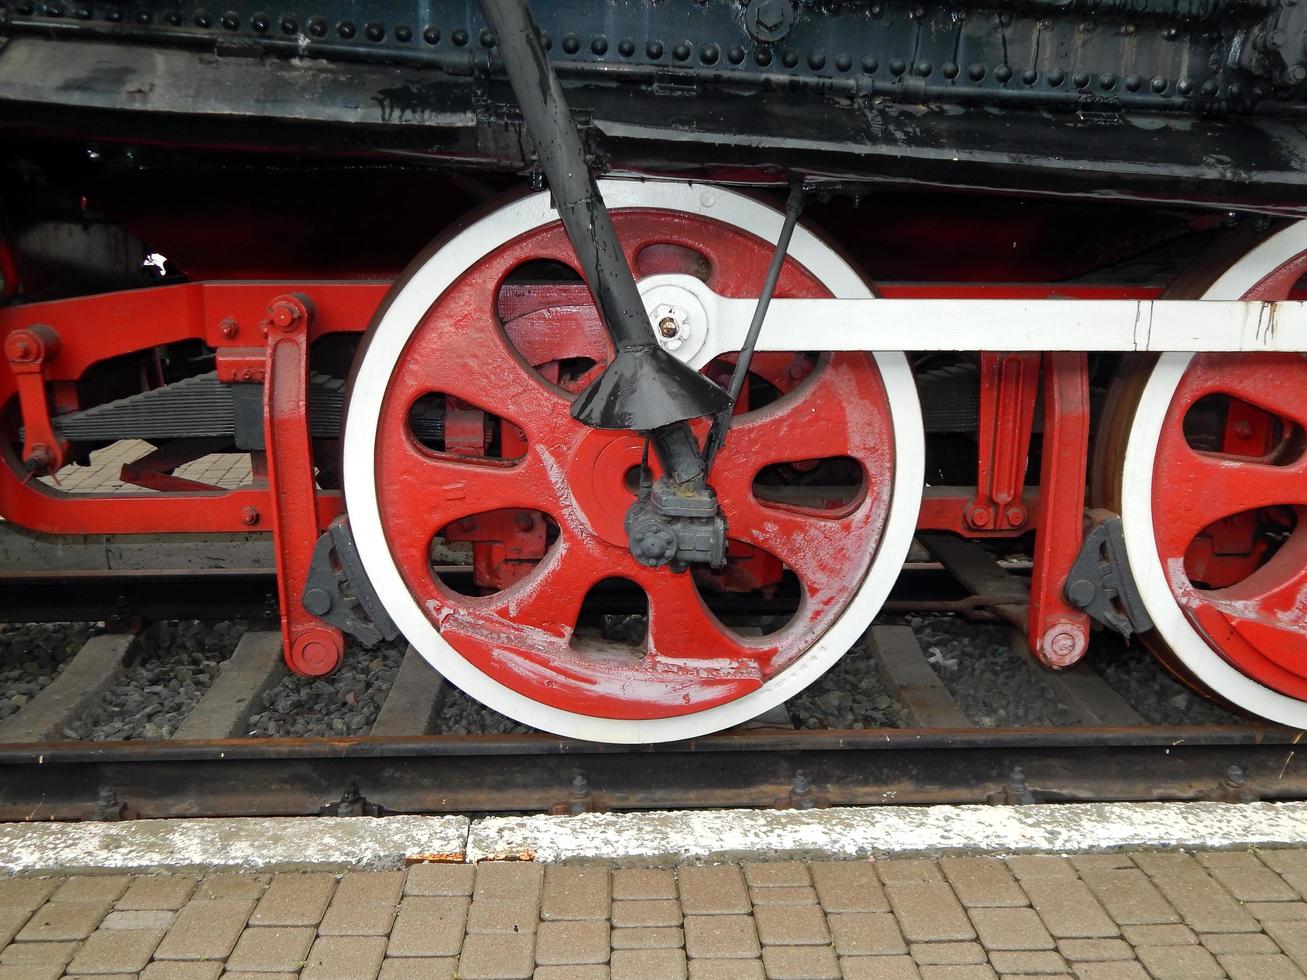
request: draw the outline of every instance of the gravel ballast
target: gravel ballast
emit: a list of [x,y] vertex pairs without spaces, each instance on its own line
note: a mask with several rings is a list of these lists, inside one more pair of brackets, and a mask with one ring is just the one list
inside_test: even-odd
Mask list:
[[1150,724],[1230,724],[1240,722],[1241,718],[1203,697],[1171,676],[1152,655],[1137,642],[1128,645],[1115,634],[1105,632],[1095,635],[1087,660],[1107,682]]
[[857,729],[896,728],[902,726],[901,707],[887,692],[864,636],[822,677],[786,703],[785,707],[796,727],[804,729]]
[[344,662],[337,672],[327,677],[311,678],[290,674],[263,697],[264,709],[251,717],[249,734],[253,736],[282,737],[326,736],[356,736],[368,734],[395,679],[406,648],[403,641],[382,644],[370,649],[347,636]]
[[981,727],[1072,725],[1077,721],[1059,702],[1034,668],[1014,654],[1010,646],[1014,634],[1008,625],[970,622],[952,615],[943,614],[921,617],[909,616],[903,621],[914,630],[928,661],[958,705],[973,723]]
[[98,708],[64,727],[63,736],[74,739],[109,740],[168,739],[211,685],[249,626],[242,622],[173,621],[150,624],[137,639],[137,653],[119,681],[107,692]]
[[95,633],[95,624],[78,623],[0,624],[0,720],[10,717],[55,679],[81,647]]

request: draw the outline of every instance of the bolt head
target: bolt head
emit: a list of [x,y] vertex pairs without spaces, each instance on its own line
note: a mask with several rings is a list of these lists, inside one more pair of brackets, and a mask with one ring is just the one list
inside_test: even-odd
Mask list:
[[220,334],[225,338],[229,339],[235,336],[237,332],[238,326],[235,320],[229,318],[223,320],[219,326]]
[[672,317],[668,316],[663,318],[659,323],[659,329],[662,336],[669,339],[675,337],[679,331],[679,326]]
[[991,521],[991,516],[988,510],[982,507],[977,507],[972,509],[968,515],[968,521],[972,526],[980,528],[988,527]]
[[1026,509],[1022,506],[1017,505],[1008,509],[1005,516],[1009,527],[1019,527],[1026,523],[1027,517]]
[[241,516],[242,523],[248,526],[256,525],[260,519],[260,513],[257,508],[248,506],[242,509]]
[[758,26],[767,31],[774,31],[780,28],[784,22],[784,11],[781,0],[764,0],[756,6],[755,20]]
[[295,304],[285,301],[281,301],[274,304],[269,311],[271,322],[278,327],[284,330],[290,330],[301,317],[301,312]]

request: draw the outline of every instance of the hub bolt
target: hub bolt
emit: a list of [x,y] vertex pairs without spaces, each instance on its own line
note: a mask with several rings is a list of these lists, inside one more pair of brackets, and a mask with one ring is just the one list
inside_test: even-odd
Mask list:
[[669,339],[675,337],[680,330],[676,322],[672,317],[668,316],[663,318],[659,324],[660,333],[664,337]]

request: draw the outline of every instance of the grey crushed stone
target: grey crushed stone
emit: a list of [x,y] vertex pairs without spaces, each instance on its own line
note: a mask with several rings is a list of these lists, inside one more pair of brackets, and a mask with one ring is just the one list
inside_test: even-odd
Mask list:
[[109,690],[96,710],[64,727],[65,738],[100,740],[162,739],[170,737],[218,676],[248,627],[244,622],[171,621],[154,623],[141,632],[134,661],[127,667],[121,680]]
[[264,709],[251,717],[249,734],[253,736],[284,737],[327,736],[355,736],[367,734],[393,684],[406,648],[404,641],[382,644],[370,649],[346,635],[345,657],[339,671],[327,677],[311,678],[290,674],[263,696]]
[[905,617],[904,622],[914,629],[928,661],[959,706],[972,722],[981,727],[996,727],[1076,724],[1076,719],[1059,702],[1034,668],[1015,655],[1010,648],[1011,628],[1006,625],[970,622],[950,614]]
[[0,624],[0,721],[15,713],[33,697],[53,681],[82,646],[96,631],[96,624],[82,623],[41,623],[37,624]]
[[533,730],[479,703],[452,685],[446,683],[436,725],[436,733],[455,735],[514,734],[528,732]]
[[1150,653],[1136,641],[1129,645],[1115,633],[1104,631],[1094,634],[1088,661],[1112,688],[1122,695],[1147,722],[1154,724],[1236,724],[1241,718],[1221,706],[1205,698],[1171,676]]
[[846,728],[851,729],[895,728],[903,725],[900,706],[887,692],[864,636],[825,674],[802,692],[786,702],[785,706],[796,727],[806,729]]

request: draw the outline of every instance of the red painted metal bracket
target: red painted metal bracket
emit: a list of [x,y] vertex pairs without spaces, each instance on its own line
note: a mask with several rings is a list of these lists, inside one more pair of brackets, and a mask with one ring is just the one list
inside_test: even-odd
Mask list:
[[57,435],[54,429],[47,395],[45,366],[57,357],[60,349],[60,338],[53,328],[46,325],[35,325],[13,332],[5,339],[5,353],[15,379],[25,432],[21,459],[28,473],[36,477],[55,472],[64,465],[69,447],[67,442]]
[[308,419],[308,328],[312,312],[307,300],[300,295],[282,295],[269,304],[266,326],[268,336],[264,396],[264,418],[267,466],[285,658],[290,669],[302,675],[321,676],[333,672],[343,660],[344,646],[342,632],[321,622],[303,609],[301,599],[319,532],[317,496]]
[[966,508],[965,523],[974,530],[1024,529],[1030,515],[1022,499],[1039,381],[1040,354],[1025,352],[980,352],[980,390],[977,495]]
[[1068,604],[1063,593],[1065,581],[1079,553],[1084,535],[1086,473],[1090,418],[1087,354],[1057,352],[1044,354],[1044,432],[1036,534],[1031,585],[1028,636],[1030,647],[1043,663],[1054,668],[1067,668],[1081,659],[1087,649],[1090,623],[1086,613]]

